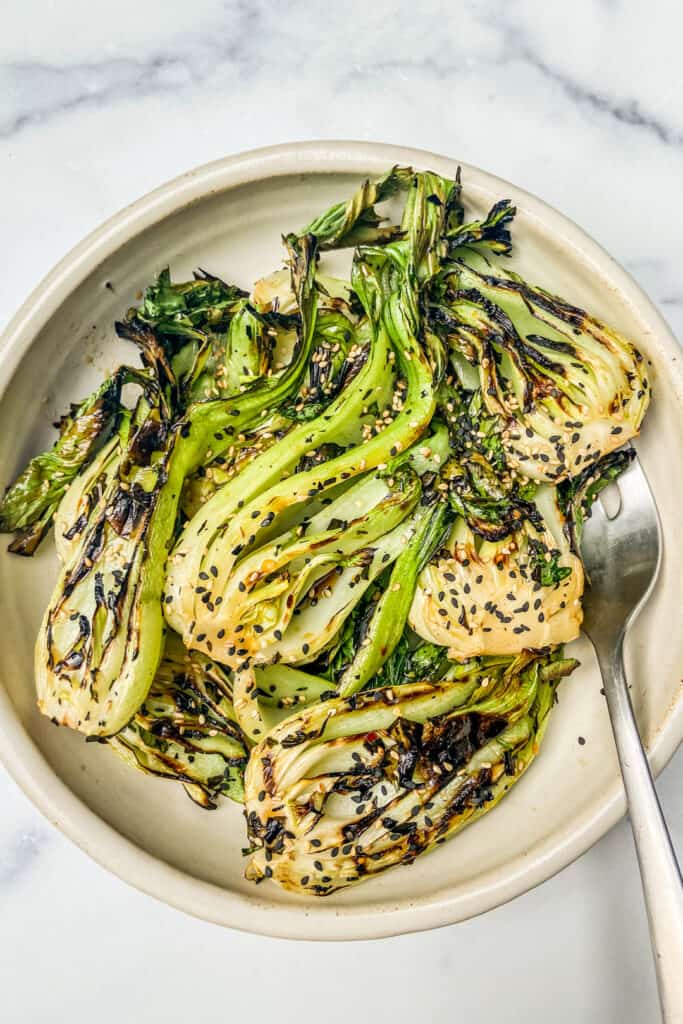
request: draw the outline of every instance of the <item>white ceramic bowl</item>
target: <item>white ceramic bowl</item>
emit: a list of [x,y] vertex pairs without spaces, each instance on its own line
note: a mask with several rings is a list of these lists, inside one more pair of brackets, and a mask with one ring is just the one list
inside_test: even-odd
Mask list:
[[[562,686],[540,758],[500,807],[437,851],[350,890],[316,901],[286,894],[270,883],[255,887],[243,879],[244,828],[240,808],[225,801],[219,810],[207,814],[191,803],[178,786],[133,772],[108,750],[50,723],[35,710],[32,665],[33,639],[56,572],[56,557],[49,541],[31,561],[0,554],[0,617],[4,638],[0,670],[0,756],[15,779],[47,817],[96,860],[138,888],[198,916],[240,929],[293,938],[368,938],[444,925],[483,912],[538,884],[581,854],[623,815],[625,805],[600,680],[589,644],[572,645],[583,666]],[[275,147],[221,160],[176,179],[116,215],[69,254],[34,292],[9,326],[0,345],[0,483],[6,484],[27,458],[50,442],[50,421],[123,359],[131,359],[130,349],[115,339],[112,324],[159,269],[169,262],[176,277],[201,266],[246,286],[281,262],[280,233],[300,227],[328,205],[349,194],[363,175],[377,175],[393,163],[412,164],[452,176],[457,162],[433,154],[368,143],[326,142]],[[509,196],[519,209],[513,233],[519,258],[512,261],[530,278],[597,313],[637,342],[652,364],[655,400],[638,448],[656,496],[663,524],[666,550],[658,587],[632,635],[627,660],[640,726],[656,771],[668,761],[683,736],[683,633],[678,622],[683,601],[682,474],[673,471],[683,435],[683,384],[679,349],[665,323],[633,280],[578,227],[536,198],[476,168],[462,166],[466,203],[479,213],[497,199]]]

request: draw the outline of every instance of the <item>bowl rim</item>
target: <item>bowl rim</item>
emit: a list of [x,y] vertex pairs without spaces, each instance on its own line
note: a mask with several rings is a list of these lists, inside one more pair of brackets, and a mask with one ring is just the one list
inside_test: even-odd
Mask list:
[[[446,887],[425,897],[395,901],[376,901],[360,906],[334,907],[325,903],[280,905],[267,899],[259,888],[250,897],[193,877],[146,852],[101,819],[61,781],[24,728],[4,687],[0,687],[0,760],[12,778],[47,819],[101,866],[140,890],[198,918],[249,932],[282,938],[339,940],[378,938],[444,926],[492,909],[540,884],[585,852],[624,815],[626,804],[621,781],[617,782],[580,817],[507,863],[506,871],[494,867],[466,885]],[[452,175],[460,164],[471,192],[511,196],[529,218],[542,224],[584,261],[602,270],[657,339],[683,402],[683,375],[675,356],[681,351],[667,323],[632,277],[593,239],[566,216],[532,194],[470,164],[426,151],[370,141],[324,141],[288,143],[251,150],[207,163],[172,179],[113,215],[76,245],[33,290],[0,336],[0,396],[35,337],[67,297],[100,264],[135,235],[205,197],[261,180],[297,174],[356,173],[360,176],[393,164],[410,164]],[[674,700],[648,751],[654,771],[661,771],[683,739],[683,699]]]

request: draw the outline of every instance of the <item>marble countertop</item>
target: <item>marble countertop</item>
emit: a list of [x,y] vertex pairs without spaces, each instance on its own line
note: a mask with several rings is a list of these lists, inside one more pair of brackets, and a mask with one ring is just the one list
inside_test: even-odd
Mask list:
[[[0,232],[5,249],[0,284],[0,324],[4,323],[39,279],[80,237],[125,203],[195,164],[251,147],[295,139],[361,138],[425,147],[480,165],[536,193],[577,220],[633,273],[683,338],[683,287],[680,276],[680,185],[683,178],[683,114],[679,44],[683,15],[675,0],[643,6],[622,0],[576,0],[570,7],[541,2],[349,1],[336,5],[260,0],[102,0],[24,0],[5,9],[0,40]],[[396,1022],[445,1018],[473,1021],[646,1024],[657,1019],[656,995],[634,853],[624,822],[579,861],[542,887],[483,918],[428,934],[350,945],[297,944],[242,935],[191,919],[128,888],[94,864],[44,821],[0,768],[0,1017],[9,1024],[97,1020],[102,1024],[222,1020],[368,1021],[382,1012]],[[678,752],[658,785],[678,848],[683,852],[683,754]]]

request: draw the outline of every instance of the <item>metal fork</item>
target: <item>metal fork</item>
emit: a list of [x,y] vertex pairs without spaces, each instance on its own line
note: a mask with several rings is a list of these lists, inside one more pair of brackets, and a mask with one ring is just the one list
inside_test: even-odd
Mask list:
[[[584,630],[591,640],[598,659],[627,798],[644,893],[663,1019],[668,1024],[683,1024],[683,885],[677,860],[636,725],[624,668],[623,653],[625,637],[650,595],[659,571],[662,546],[661,528],[655,502],[641,466],[636,457],[624,473],[595,504],[584,529],[580,548],[589,581],[584,598]],[[609,496],[617,500],[611,516]]]

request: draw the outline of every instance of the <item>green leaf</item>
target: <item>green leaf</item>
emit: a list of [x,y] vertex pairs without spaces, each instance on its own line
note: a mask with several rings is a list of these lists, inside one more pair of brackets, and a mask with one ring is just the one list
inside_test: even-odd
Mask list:
[[68,486],[82,468],[87,465],[114,430],[120,410],[120,396],[123,374],[117,373],[102,384],[87,398],[61,420],[59,437],[52,448],[34,457],[6,492],[0,504],[0,532],[19,532],[10,549],[19,554],[32,554],[49,528],[55,511]]
[[317,237],[321,250],[356,246],[362,244],[379,244],[401,236],[401,229],[397,226],[383,227],[374,207],[376,203],[383,202],[407,187],[413,176],[412,168],[395,166],[386,174],[374,182],[367,179],[348,201],[336,204],[306,227],[299,235],[311,234]]

